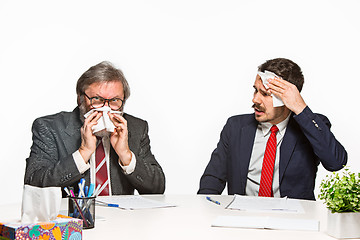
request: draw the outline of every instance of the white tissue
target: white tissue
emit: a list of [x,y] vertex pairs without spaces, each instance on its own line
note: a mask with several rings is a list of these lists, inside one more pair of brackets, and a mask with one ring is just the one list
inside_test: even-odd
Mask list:
[[42,188],[28,185],[24,185],[23,193],[22,204],[21,220],[22,224],[27,224],[39,222],[46,222],[50,221],[55,220],[59,213],[61,204],[62,195],[60,187],[46,187]]
[[[272,72],[265,70],[263,74],[263,72],[259,72],[257,73],[260,77],[262,81],[265,88],[267,89],[269,88],[268,85],[269,82],[268,81],[269,79],[280,78],[280,79],[282,78],[278,76]],[[273,94],[272,93],[273,102],[273,106],[275,107],[279,107],[284,105],[283,101],[279,98]]]
[[99,132],[100,131],[105,130],[112,133],[114,131],[115,127],[110,118],[108,115],[108,112],[122,114],[122,112],[121,111],[117,111],[111,110],[111,108],[107,106],[104,106],[104,107],[93,109],[86,113],[84,116],[86,118],[92,113],[95,111],[102,111],[103,113],[102,117],[99,119],[97,124],[92,127],[93,133]]

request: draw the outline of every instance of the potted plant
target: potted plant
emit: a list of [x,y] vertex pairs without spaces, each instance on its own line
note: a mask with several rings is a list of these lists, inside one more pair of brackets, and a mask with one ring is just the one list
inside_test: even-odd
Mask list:
[[325,179],[321,181],[320,188],[319,199],[323,200],[328,210],[327,233],[331,236],[338,238],[356,238],[360,237],[360,173],[356,174],[349,171],[348,167],[345,167],[341,173],[337,173],[333,172],[331,175],[327,175]]

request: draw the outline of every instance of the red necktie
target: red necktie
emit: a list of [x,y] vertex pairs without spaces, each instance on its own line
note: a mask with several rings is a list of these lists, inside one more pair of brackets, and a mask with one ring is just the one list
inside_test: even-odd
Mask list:
[[101,185],[100,189],[98,191],[98,195],[102,196],[105,195],[109,195],[109,184],[107,166],[105,156],[104,148],[101,139],[100,142],[96,149],[95,157],[96,167],[96,171],[95,169],[96,175],[96,186]]
[[267,142],[266,148],[264,156],[261,174],[260,186],[259,191],[259,196],[270,197],[274,196],[273,195],[272,191],[272,187],[273,173],[275,160],[277,143],[276,136],[277,131],[279,130],[276,125],[273,125],[270,130],[271,134]]

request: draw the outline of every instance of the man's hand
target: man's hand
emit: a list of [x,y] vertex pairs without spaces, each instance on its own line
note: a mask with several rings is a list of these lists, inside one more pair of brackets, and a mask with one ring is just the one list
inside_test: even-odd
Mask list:
[[81,145],[79,149],[79,151],[85,162],[87,164],[91,156],[96,149],[96,144],[97,140],[95,135],[93,133],[92,127],[97,124],[98,120],[102,116],[102,112],[100,112],[94,111],[93,113],[86,118],[83,125],[81,129]]
[[119,157],[119,162],[120,160],[121,165],[126,166],[130,164],[132,156],[132,154],[129,148],[128,143],[128,133],[127,122],[124,117],[120,116],[122,115],[112,113],[108,113],[109,116],[115,127],[115,131],[111,134],[110,139],[111,144],[114,149]]
[[285,106],[297,115],[299,114],[303,111],[306,106],[306,104],[303,99],[300,93],[295,85],[289,82],[282,79],[276,78],[269,80],[269,85],[268,83],[270,93],[271,93],[278,97],[284,102]]

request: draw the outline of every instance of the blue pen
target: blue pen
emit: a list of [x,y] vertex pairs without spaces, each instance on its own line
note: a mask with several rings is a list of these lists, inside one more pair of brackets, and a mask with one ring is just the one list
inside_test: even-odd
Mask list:
[[119,205],[117,204],[107,204],[108,207],[119,207]]
[[95,183],[91,183],[89,189],[87,196],[87,197],[91,197],[93,194],[95,185],[93,184]]
[[84,197],[87,197],[89,188],[88,186],[85,186],[84,195],[85,193]]
[[207,200],[219,205],[220,205],[220,202],[217,201],[212,199],[211,198],[207,196],[206,198]]
[[102,201],[96,200],[96,202],[101,204],[102,205],[110,207],[119,207],[119,205],[117,204],[107,203]]

